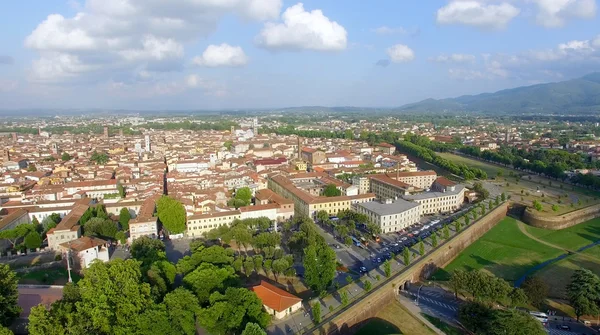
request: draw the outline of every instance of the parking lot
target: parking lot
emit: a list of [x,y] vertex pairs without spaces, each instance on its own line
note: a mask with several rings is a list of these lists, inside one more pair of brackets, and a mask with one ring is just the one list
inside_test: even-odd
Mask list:
[[[461,215],[470,209],[470,206],[466,206],[458,212],[448,215],[431,215],[423,216],[418,224],[414,225],[403,231],[395,233],[381,234],[379,243],[378,243],[369,238],[367,246],[361,245],[360,247],[355,245],[347,246],[341,241],[334,237],[330,232],[326,231],[319,226],[320,233],[325,237],[326,241],[333,249],[336,253],[338,261],[352,271],[358,273],[367,273],[374,269],[377,269],[385,261],[392,258],[392,254],[398,255],[403,252],[403,248],[410,248],[411,253],[418,253],[416,246],[420,239],[424,240],[435,232],[440,231],[444,225],[452,222],[454,218]],[[430,245],[425,248],[429,249]]]

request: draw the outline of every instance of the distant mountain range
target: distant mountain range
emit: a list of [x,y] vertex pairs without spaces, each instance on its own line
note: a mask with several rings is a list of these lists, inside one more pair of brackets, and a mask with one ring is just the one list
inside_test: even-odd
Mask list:
[[493,93],[487,93],[475,95],[467,95],[455,98],[443,99],[427,99],[420,102],[405,105],[395,109],[404,112],[480,112],[513,114],[518,113],[551,113],[555,114],[568,113],[575,113],[588,114],[600,112],[600,72],[596,72],[577,79],[560,82],[534,85],[503,90]]

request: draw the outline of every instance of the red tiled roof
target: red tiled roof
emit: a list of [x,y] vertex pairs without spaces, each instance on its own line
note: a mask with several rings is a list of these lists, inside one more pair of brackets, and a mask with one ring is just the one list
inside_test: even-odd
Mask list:
[[276,311],[279,312],[283,311],[302,301],[302,299],[288,292],[274,286],[264,281],[261,281],[260,285],[252,287],[251,290],[255,292],[258,297],[262,300],[263,304]]

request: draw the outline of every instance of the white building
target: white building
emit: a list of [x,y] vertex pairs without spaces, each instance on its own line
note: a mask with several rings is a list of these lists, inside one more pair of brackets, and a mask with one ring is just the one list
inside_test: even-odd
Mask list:
[[70,250],[73,263],[72,265],[74,269],[84,269],[89,267],[93,261],[98,260],[103,262],[107,262],[110,260],[109,255],[109,251],[107,245],[107,241],[93,237],[84,236],[72,241],[63,243],[60,244],[61,251],[65,254]]
[[374,224],[378,225],[381,229],[382,233],[396,232],[407,228],[419,222],[421,216],[420,205],[419,203],[407,201],[402,199],[393,200],[391,199],[386,199],[379,201],[373,201],[361,203],[357,203],[355,206],[355,210],[359,213],[367,215]]
[[465,187],[461,185],[453,185],[445,188],[440,192],[427,192],[403,196],[404,199],[420,203],[421,215],[453,212],[459,209],[464,202]]

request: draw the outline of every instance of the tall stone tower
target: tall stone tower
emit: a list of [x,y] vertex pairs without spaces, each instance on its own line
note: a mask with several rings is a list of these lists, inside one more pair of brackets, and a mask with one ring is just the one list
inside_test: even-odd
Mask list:
[[259,125],[258,120],[259,119],[255,118],[253,120],[253,132],[254,136],[258,136],[259,132]]
[[150,135],[145,135],[145,150],[146,152],[150,152],[151,150],[151,148]]
[[104,129],[103,135],[104,133],[104,138],[108,139],[109,137],[109,131],[108,126],[104,126],[103,131]]

